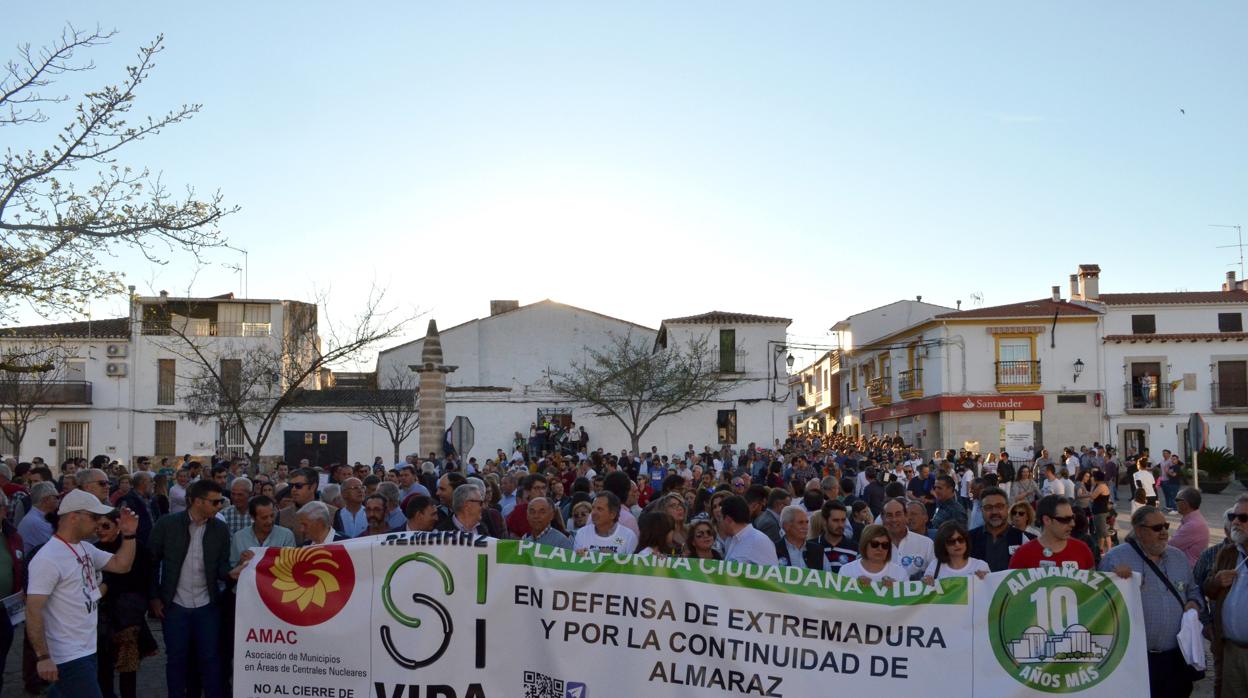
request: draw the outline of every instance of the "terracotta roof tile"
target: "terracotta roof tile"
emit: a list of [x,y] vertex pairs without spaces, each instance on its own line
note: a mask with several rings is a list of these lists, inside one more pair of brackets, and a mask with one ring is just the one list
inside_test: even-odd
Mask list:
[[1102,341],[1109,342],[1135,342],[1140,341],[1149,342],[1216,341],[1239,341],[1248,339],[1248,333],[1242,332],[1222,332],[1220,333],[1187,333],[1106,335]]
[[991,318],[1046,317],[1052,317],[1056,312],[1059,317],[1075,315],[1088,316],[1097,316],[1098,312],[1084,306],[1064,301],[1055,302],[1050,298],[1038,300],[945,313],[936,315],[934,319],[968,319]]
[[663,320],[664,324],[672,323],[689,324],[735,324],[756,323],[765,324],[782,323],[787,325],[791,323],[792,319],[781,317],[756,315],[721,311],[711,311],[703,314],[676,318],[670,318]]
[[1219,291],[1116,293],[1100,294],[1099,301],[1107,305],[1155,305],[1178,304],[1233,303],[1241,303],[1248,304],[1248,291],[1236,290],[1232,291]]
[[0,339],[24,338],[108,338],[117,339],[130,337],[130,318],[114,318],[105,320],[84,321],[6,328],[0,329]]

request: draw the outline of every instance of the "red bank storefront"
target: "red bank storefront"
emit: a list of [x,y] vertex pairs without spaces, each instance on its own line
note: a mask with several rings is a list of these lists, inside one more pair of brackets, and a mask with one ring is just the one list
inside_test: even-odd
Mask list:
[[865,410],[863,414],[864,431],[869,434],[900,434],[906,443],[928,452],[938,449],[967,449],[982,453],[1007,448],[1014,459],[1027,460],[1034,458],[1031,448],[1043,442],[1042,423],[1045,400],[1043,395],[945,395],[904,402]]

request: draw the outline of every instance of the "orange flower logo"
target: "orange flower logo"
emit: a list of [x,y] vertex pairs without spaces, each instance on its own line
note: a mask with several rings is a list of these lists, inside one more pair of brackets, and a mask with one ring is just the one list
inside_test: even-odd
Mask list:
[[354,568],[349,555],[342,545],[295,548],[268,548],[257,567],[256,578],[258,592],[266,607],[280,619],[292,625],[305,626],[317,625],[330,619],[342,609],[350,598],[355,582]]

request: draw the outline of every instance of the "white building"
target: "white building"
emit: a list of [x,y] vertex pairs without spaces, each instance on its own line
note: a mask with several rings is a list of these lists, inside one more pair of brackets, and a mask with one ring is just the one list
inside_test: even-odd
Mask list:
[[1059,299],[1055,291],[1053,297],[1020,303],[938,313],[854,347],[852,354],[853,371],[848,382],[848,403],[865,434],[900,434],[906,442],[924,450],[965,448],[984,453],[1010,447],[1013,457],[1029,459],[1040,444],[1093,443],[1099,436],[1098,374],[1095,365],[1099,312]]
[[[167,457],[213,454],[218,448],[240,453],[247,449],[238,430],[215,423],[197,423],[187,419],[181,391],[198,368],[186,358],[191,341],[225,375],[237,375],[242,357],[260,347],[280,347],[297,313],[311,313],[314,324],[316,307],[295,301],[235,299],[232,294],[209,298],[180,298],[164,295],[132,298],[131,317],[13,328],[0,331],[0,353],[19,347],[61,345],[71,357],[64,368],[65,388],[42,393],[42,405],[30,423],[21,450],[23,457],[42,456],[46,461],[59,463],[69,456],[90,458],[99,453],[126,463],[138,456]],[[13,453],[13,444],[0,444],[0,452]],[[315,378],[306,387],[315,387]]]
[[[447,424],[461,416],[470,419],[475,431],[475,446],[469,455],[492,458],[497,448],[510,449],[516,432],[527,438],[530,426],[543,417],[587,429],[591,448],[626,449],[631,442],[622,425],[615,419],[553,393],[546,378],[548,370],[563,371],[588,357],[588,348],[605,349],[613,336],[637,336],[657,347],[683,345],[692,337],[705,337],[718,356],[722,372],[740,383],[715,402],[658,420],[642,436],[641,448],[657,447],[661,453],[682,452],[692,443],[699,452],[704,446],[769,444],[786,436],[788,404],[784,399],[785,368],[775,369],[776,347],[783,347],[788,319],[719,312],[663,321],[659,330],[545,299],[522,307],[514,301],[492,301],[490,315],[439,331],[445,363],[456,368],[447,375]],[[424,338],[382,351],[377,362],[378,375],[384,376],[394,369],[419,364]]]
[[1164,448],[1179,453],[1186,464],[1192,460],[1185,443],[1189,415],[1199,412],[1208,424],[1208,442],[1211,447],[1226,447],[1242,458],[1248,457],[1248,333],[1244,332],[1244,313],[1248,308],[1248,290],[1230,271],[1220,291],[1133,293],[1099,293],[1099,267],[1086,264],[1072,280],[1072,298],[1104,313],[1100,362],[1104,365],[1107,418],[1106,438],[1122,447],[1123,455],[1137,454],[1146,448],[1155,462]]

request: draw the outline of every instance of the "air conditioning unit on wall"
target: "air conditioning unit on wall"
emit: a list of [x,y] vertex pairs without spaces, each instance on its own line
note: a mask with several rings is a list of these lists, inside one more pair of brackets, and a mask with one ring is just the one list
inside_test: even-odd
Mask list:
[[109,358],[125,358],[128,354],[128,344],[108,344],[106,348],[106,353]]
[[127,375],[127,371],[128,365],[123,362],[110,362],[106,364],[106,375],[110,377],[123,377]]

